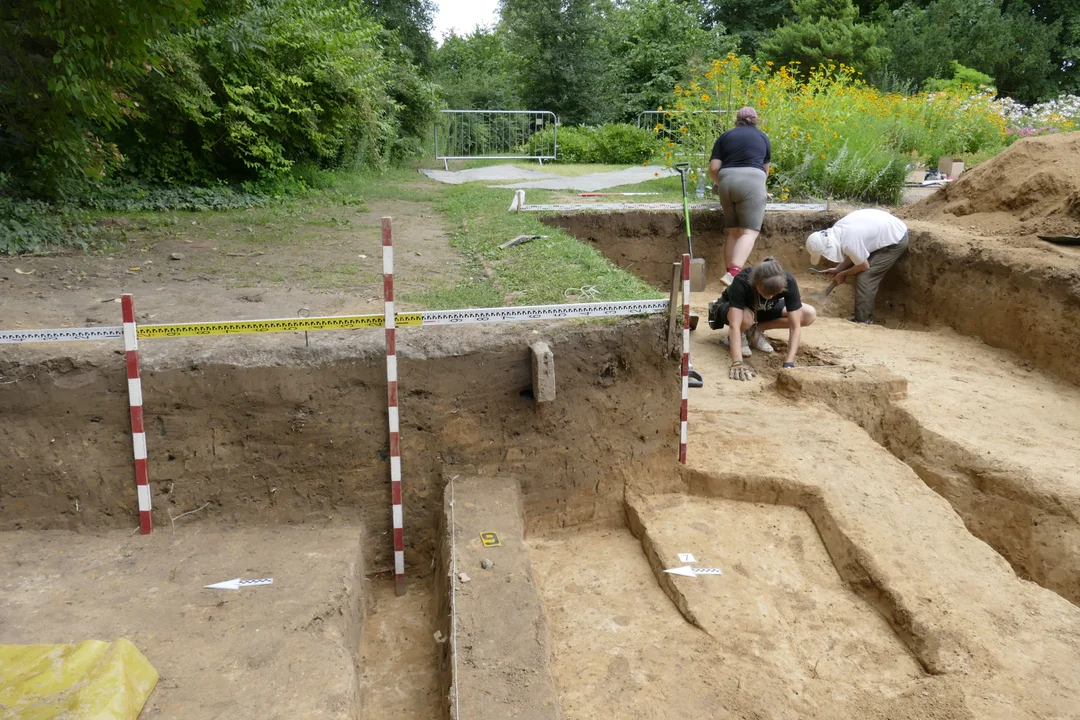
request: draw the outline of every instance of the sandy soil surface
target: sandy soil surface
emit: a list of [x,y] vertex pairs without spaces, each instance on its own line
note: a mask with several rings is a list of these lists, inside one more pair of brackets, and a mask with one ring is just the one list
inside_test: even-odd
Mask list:
[[928,199],[905,210],[905,216],[949,224],[971,231],[1002,236],[1059,235],[1075,236],[1080,234],[1080,131],[1020,139],[998,156],[980,164]]
[[410,578],[407,595],[396,598],[393,577],[389,574],[383,574],[371,580],[366,587],[366,613],[358,655],[361,716],[365,720],[402,720],[406,718],[438,718],[443,709],[438,672],[439,646],[434,637],[436,625],[436,605],[434,580],[431,576]]
[[[963,687],[964,706],[974,718],[1071,717],[1080,688],[1069,667],[1080,659],[1080,609],[1050,591],[1019,579],[999,554],[972,536],[948,503],[929,488],[912,469],[889,454],[860,427],[813,403],[793,404],[778,397],[768,381],[742,383],[726,380],[728,358],[713,336],[694,333],[694,365],[705,375],[708,385],[691,396],[690,437],[690,488],[696,492],[736,499],[776,502],[807,508],[841,576],[867,594],[928,673],[950,675],[958,673],[972,677]],[[754,358],[766,378],[774,377],[782,357]]]
[[687,621],[660,587],[639,542],[625,530],[599,530],[551,535],[529,541],[550,620],[553,639],[552,667],[567,720],[715,717],[782,719],[840,717],[911,719],[973,717],[962,710],[954,679],[925,676],[882,619],[839,580],[809,519],[796,509],[700,499],[674,498],[673,516],[654,518],[658,523],[679,525],[675,538],[680,552],[698,548],[699,567],[723,565],[724,576],[691,579],[712,599],[708,607],[695,608],[704,631]]
[[[0,642],[13,644],[68,643],[89,639],[112,640],[122,636],[135,644],[161,674],[140,718],[215,718],[354,718],[357,704],[357,681],[354,667],[360,616],[360,548],[358,528],[288,528],[277,526],[262,530],[212,530],[178,521],[174,534],[166,527],[147,537],[117,531],[99,535],[62,532],[7,532],[0,536]],[[203,589],[205,585],[239,577],[246,579],[273,577],[275,584],[232,591]]]
[[453,281],[460,271],[460,256],[449,247],[447,229],[429,203],[385,200],[361,208],[319,208],[308,213],[317,217],[293,217],[301,210],[250,211],[255,217],[271,216],[259,226],[225,222],[224,216],[184,214],[195,227],[158,229],[127,223],[126,242],[106,255],[75,252],[43,257],[0,257],[0,327],[9,330],[121,324],[119,294],[133,293],[139,322],[190,322],[228,319],[296,318],[299,308],[308,307],[312,315],[352,314],[381,310],[383,300],[380,222],[383,216],[398,217],[394,230],[399,297],[430,282]]

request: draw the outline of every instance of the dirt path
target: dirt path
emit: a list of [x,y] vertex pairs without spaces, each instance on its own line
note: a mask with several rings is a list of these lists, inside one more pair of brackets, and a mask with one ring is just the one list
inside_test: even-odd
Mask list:
[[183,214],[183,223],[163,229],[124,221],[127,241],[105,255],[79,252],[43,257],[0,258],[0,328],[9,329],[120,324],[119,304],[112,302],[125,292],[133,293],[140,322],[168,322],[295,317],[299,308],[308,307],[313,315],[364,313],[382,308],[381,216],[393,216],[399,296],[437,282],[452,282],[460,272],[460,255],[450,248],[447,227],[428,201],[380,200],[360,208],[328,206],[250,210],[251,224],[245,223],[245,213]]

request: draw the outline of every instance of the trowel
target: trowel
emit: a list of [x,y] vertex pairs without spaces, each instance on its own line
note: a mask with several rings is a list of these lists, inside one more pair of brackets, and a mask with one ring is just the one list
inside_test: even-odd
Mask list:
[[805,298],[808,300],[824,303],[829,295],[837,286],[835,283],[831,283],[823,293],[815,293],[806,295]]

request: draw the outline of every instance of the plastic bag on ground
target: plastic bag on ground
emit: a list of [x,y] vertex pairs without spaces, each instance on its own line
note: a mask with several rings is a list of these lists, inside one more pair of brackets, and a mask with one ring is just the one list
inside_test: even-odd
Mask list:
[[158,673],[142,653],[129,641],[120,639],[112,643],[90,640],[71,645],[0,645],[0,720],[136,720],[158,679]]

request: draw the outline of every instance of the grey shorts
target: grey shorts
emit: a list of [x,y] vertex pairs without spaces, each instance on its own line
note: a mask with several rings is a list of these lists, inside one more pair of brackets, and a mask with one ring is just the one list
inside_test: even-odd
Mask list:
[[718,192],[723,211],[726,228],[737,228],[760,230],[763,223],[767,198],[766,183],[767,176],[763,170],[745,167],[727,168],[722,167],[719,172]]

